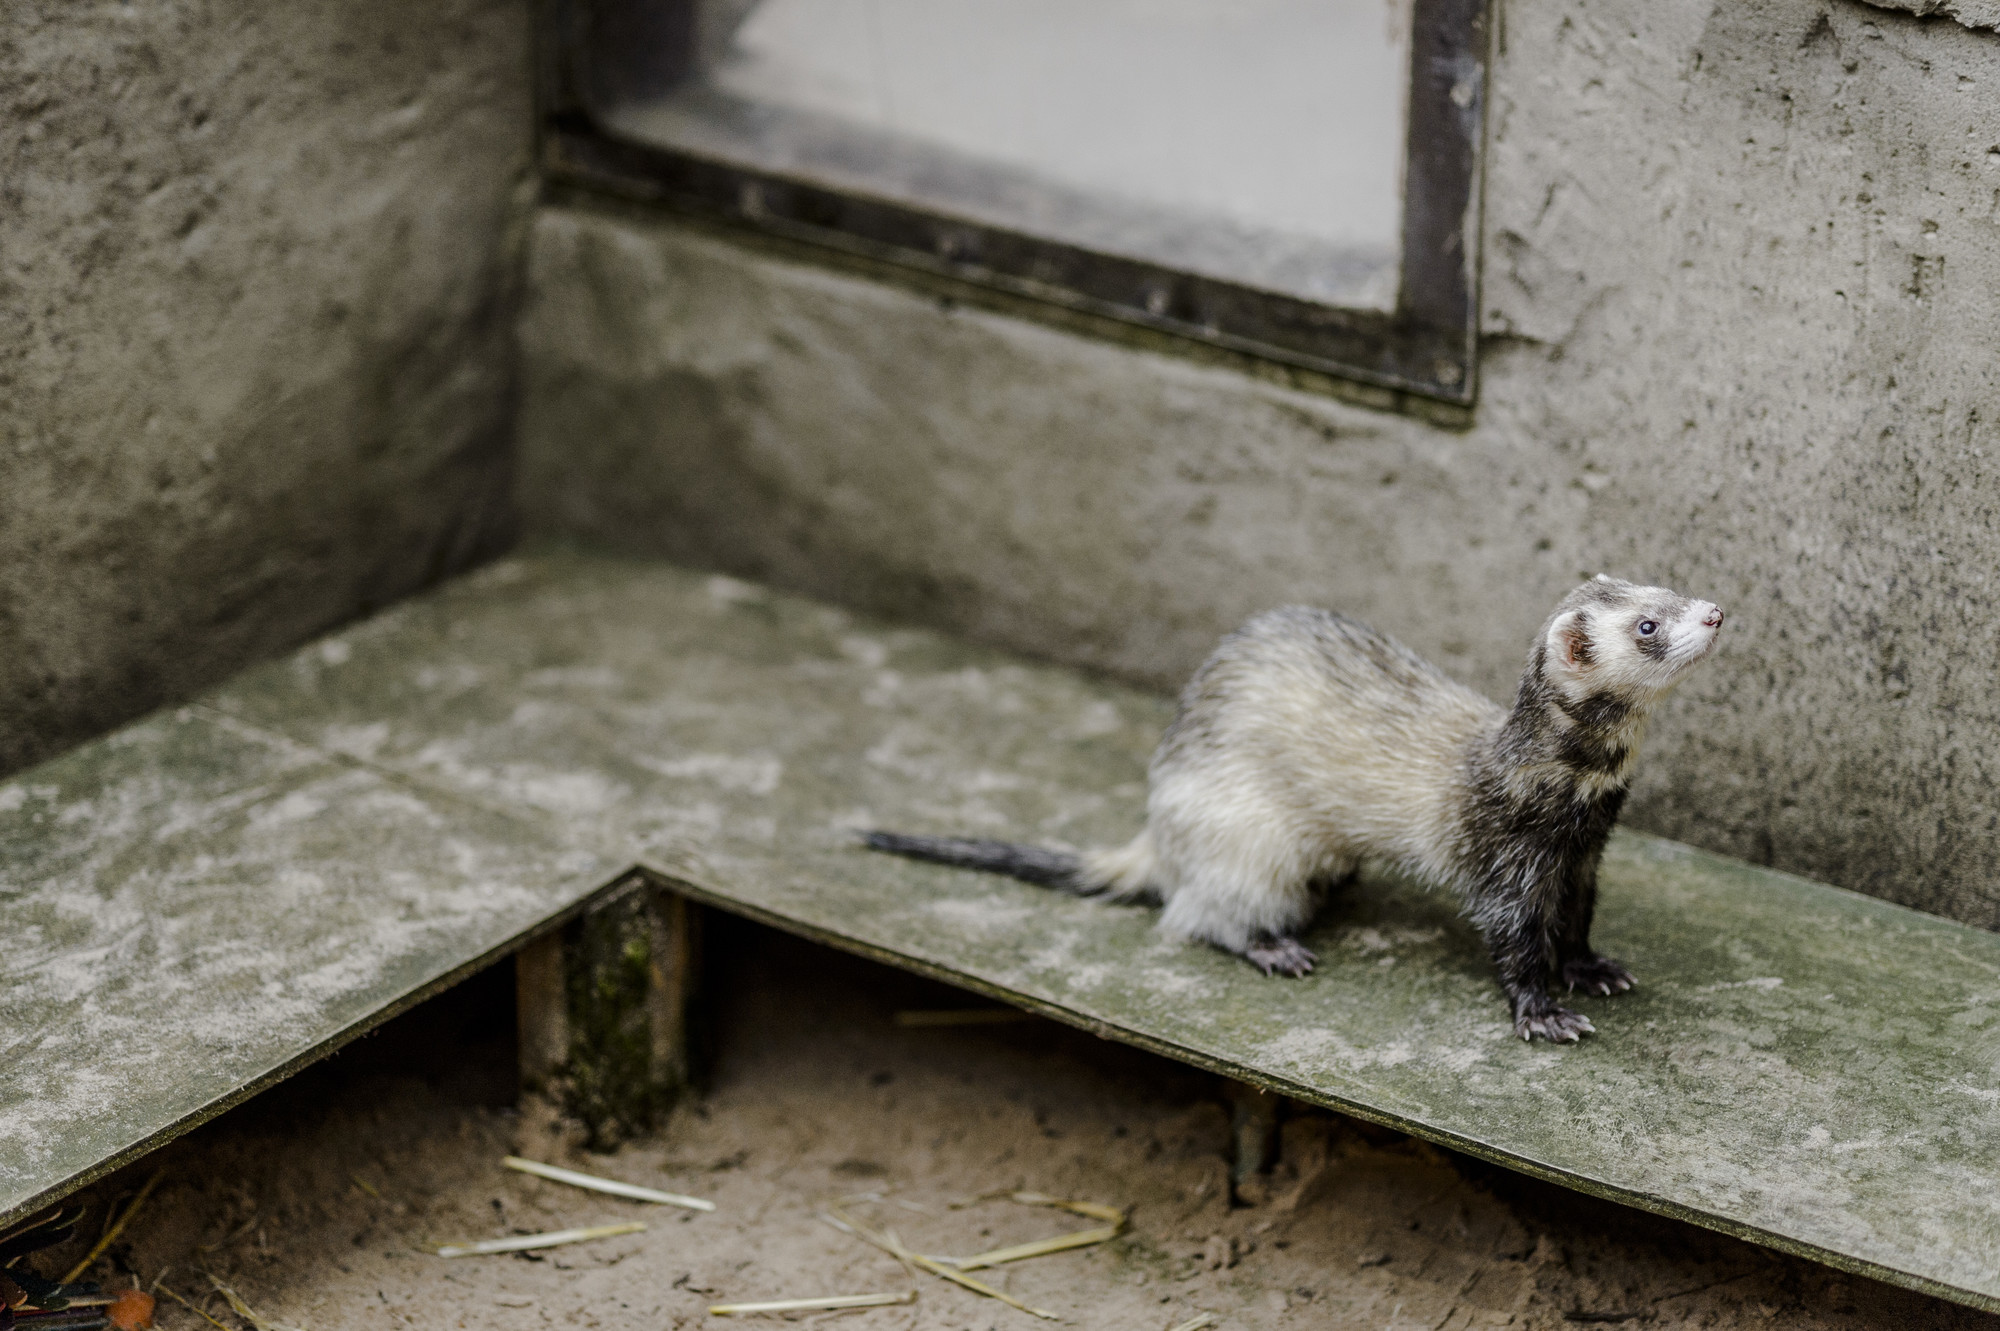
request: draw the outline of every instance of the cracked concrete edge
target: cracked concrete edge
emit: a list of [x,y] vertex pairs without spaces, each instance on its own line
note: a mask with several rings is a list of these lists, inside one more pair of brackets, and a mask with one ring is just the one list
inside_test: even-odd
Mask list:
[[1972,30],[2000,31],[2000,3],[1995,0],[1861,0],[1866,4],[1885,10],[1905,12],[1920,17],[1944,16]]

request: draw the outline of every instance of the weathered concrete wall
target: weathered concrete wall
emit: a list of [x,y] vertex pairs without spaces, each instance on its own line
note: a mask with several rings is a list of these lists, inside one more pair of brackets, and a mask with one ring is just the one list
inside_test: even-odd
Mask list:
[[1841,1],[1506,0],[1491,126],[1483,399],[1474,429],[1458,434],[793,262],[700,234],[575,208],[538,221],[523,338],[529,363],[522,488],[535,524],[721,567],[1170,687],[1239,616],[1293,598],[1344,607],[1394,632],[1493,694],[1508,691],[1531,631],[1563,588],[1598,568],[1719,599],[1732,613],[1723,651],[1658,724],[1630,818],[1644,828],[2000,927],[2000,701],[1993,686],[2000,419],[2000,37]]
[[266,6],[207,0],[11,0],[0,12],[0,771],[18,766],[461,566],[505,538],[513,388],[510,330],[530,146],[528,19],[523,0],[305,0]]

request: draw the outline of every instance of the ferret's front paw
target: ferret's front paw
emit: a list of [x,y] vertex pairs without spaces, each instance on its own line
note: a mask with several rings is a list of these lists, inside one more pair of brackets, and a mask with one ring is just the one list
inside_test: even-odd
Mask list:
[[1544,1000],[1542,1004],[1525,1008],[1516,1013],[1514,1024],[1516,1033],[1524,1040],[1531,1040],[1537,1036],[1555,1042],[1578,1042],[1583,1035],[1594,1033],[1594,1026],[1587,1017]]
[[1635,985],[1636,979],[1621,963],[1606,957],[1589,957],[1568,961],[1562,968],[1562,977],[1570,992],[1581,990],[1586,993],[1601,996],[1607,996],[1631,990]]
[[1282,975],[1290,977],[1301,977],[1311,972],[1317,959],[1315,954],[1294,938],[1267,937],[1252,942],[1241,954],[1266,975]]

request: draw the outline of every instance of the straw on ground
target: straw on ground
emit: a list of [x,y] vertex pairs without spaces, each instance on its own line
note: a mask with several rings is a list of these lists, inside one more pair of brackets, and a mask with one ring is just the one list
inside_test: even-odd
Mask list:
[[1103,1204],[1062,1198],[1026,1191],[1017,1191],[999,1194],[1020,1204],[1055,1208],[1122,1226],[1127,1218],[1127,1212],[1123,1209]]
[[1098,1244],[1117,1238],[1123,1231],[1123,1225],[1119,1224],[1072,1232],[985,1252],[964,1258],[941,1258],[963,1271],[994,1267],[1012,1262]]
[[82,1260],[63,1276],[61,1283],[66,1284],[74,1282],[103,1254],[120,1235],[141,1206],[164,1176],[164,1170],[157,1170],[148,1179],[122,1213],[107,1229]]
[[236,1314],[258,1331],[299,1331],[299,1328],[271,1321],[259,1315],[248,1306],[235,1289],[213,1274],[205,1272],[211,1284],[225,1299]]
[[904,1292],[803,1298],[769,1301],[711,1305],[708,1314],[720,1316],[801,1311],[841,1310],[915,1303],[918,1291],[912,1289]]
[[220,1331],[233,1331],[210,1314],[169,1287],[156,1285],[160,1292],[165,1294],[214,1326]]
[[1003,1198],[1025,1205],[1054,1208],[1110,1222],[1102,1226],[988,1251],[970,1257],[942,1259],[962,1270],[982,1269],[1026,1259],[1098,1244],[1117,1238],[1124,1231],[1128,1218],[1127,1210],[1102,1204],[1022,1191],[1002,1191],[983,1195],[979,1200]]
[[1076,1200],[1012,1188],[998,1188],[961,1200],[948,1203],[948,1209],[961,1210],[992,1200],[1005,1199],[1026,1205],[1064,1209],[1080,1215],[1122,1225],[1127,1215],[1126,1210],[1104,1204]]
[[448,1258],[529,1251],[644,1231],[648,1226],[642,1222],[624,1223],[516,1236],[458,1244],[442,1245],[435,1250],[438,1256]]
[[995,1288],[933,1258],[910,1250],[890,1235],[871,1230],[846,1212],[833,1208],[821,1214],[829,1224],[878,1248],[908,1265],[917,1267],[981,1295],[993,1298],[1021,1311],[1045,1320],[1061,1321],[1056,1314],[1032,1307]]
[[503,1164],[508,1168],[546,1179],[615,1196],[702,1211],[714,1211],[715,1205],[712,1201],[658,1190],[599,1177],[510,1155],[503,1158]]

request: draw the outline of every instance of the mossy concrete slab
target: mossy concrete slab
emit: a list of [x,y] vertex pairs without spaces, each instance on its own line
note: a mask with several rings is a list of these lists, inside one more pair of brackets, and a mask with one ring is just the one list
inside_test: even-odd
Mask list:
[[197,707],[156,716],[0,785],[0,1224],[38,1207],[235,1103],[488,961],[596,895],[617,873],[604,859],[431,786],[416,786]]
[[1975,1305],[2000,1309],[2000,937],[1636,834],[1617,837],[1605,862],[1599,943],[1639,973],[1635,994],[1581,1001],[1600,1033],[1575,1048],[1519,1042],[1478,941],[1446,902],[1391,879],[1372,878],[1330,908],[1310,938],[1325,962],[1305,981],[1266,980],[1235,959],[1161,938],[1147,910],[1073,901],[1011,881],[884,858],[857,847],[851,829],[870,826],[1107,844],[1140,825],[1146,757],[1170,711],[1156,697],[671,567],[548,551],[506,562],[239,681],[213,701],[216,709],[412,784],[515,812],[550,837],[645,865],[709,902],[1566,1184]]

